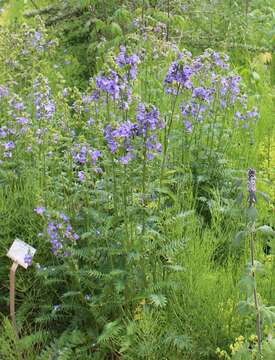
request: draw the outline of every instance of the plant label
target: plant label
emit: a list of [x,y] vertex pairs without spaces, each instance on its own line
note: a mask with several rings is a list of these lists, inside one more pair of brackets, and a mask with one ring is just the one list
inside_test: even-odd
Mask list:
[[15,262],[25,268],[26,270],[31,263],[33,257],[36,251],[36,249],[19,239],[15,239],[7,254],[8,257]]

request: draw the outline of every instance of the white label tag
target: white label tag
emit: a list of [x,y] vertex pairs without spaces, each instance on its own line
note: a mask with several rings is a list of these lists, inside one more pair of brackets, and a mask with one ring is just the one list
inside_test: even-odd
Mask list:
[[22,266],[23,268],[27,269],[28,267],[31,263],[33,257],[36,251],[36,249],[21,240],[17,239],[15,239],[7,254],[7,256],[15,262]]

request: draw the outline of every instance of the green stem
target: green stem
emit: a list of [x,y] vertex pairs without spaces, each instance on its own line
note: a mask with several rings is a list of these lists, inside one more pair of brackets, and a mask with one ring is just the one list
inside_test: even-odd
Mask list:
[[113,186],[113,206],[115,214],[117,214],[117,184],[115,168],[115,163],[113,155],[112,156],[112,172],[113,182],[112,180]]
[[127,204],[127,176],[126,165],[124,165],[124,179],[123,196],[123,203],[124,217],[125,228],[126,230],[127,242],[129,245],[130,240],[128,228],[128,223],[129,223],[128,219]]
[[250,243],[251,267],[252,265],[252,276],[254,280],[253,294],[254,302],[256,313],[256,330],[258,341],[258,352],[261,354],[262,351],[261,346],[262,339],[261,334],[261,322],[260,315],[259,306],[256,288],[256,276],[254,266],[255,266],[254,255],[254,247],[255,227],[255,223],[252,224]]
[[[145,206],[146,188],[146,184],[147,168],[147,164],[146,160],[147,156],[146,139],[146,137],[144,137],[143,152],[143,162],[142,181],[142,197],[143,207]],[[142,216],[142,234],[144,234],[145,228],[145,213],[143,209]]]
[[163,151],[163,155],[161,167],[160,180],[160,189],[162,186],[163,176],[164,172],[167,154],[168,144],[168,139],[171,131],[175,108],[177,101],[179,93],[180,87],[180,83],[177,88],[177,92],[173,103],[172,105],[172,109],[170,118],[168,121],[168,123],[166,127],[165,125],[164,144]]

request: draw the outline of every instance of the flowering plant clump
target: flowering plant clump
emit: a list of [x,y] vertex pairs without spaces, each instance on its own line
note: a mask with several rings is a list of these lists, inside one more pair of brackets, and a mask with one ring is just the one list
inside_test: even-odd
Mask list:
[[[185,51],[179,54],[177,60],[172,63],[164,80],[164,85],[166,93],[174,96],[183,98],[180,107],[184,125],[187,132],[191,133],[196,128],[200,125],[210,124],[212,128],[217,126],[216,122],[218,117],[223,117],[228,121],[228,125],[240,126],[244,128],[250,128],[255,122],[258,117],[257,109],[248,110],[247,100],[247,96],[242,93],[240,85],[241,77],[231,72],[229,64],[229,59],[227,55],[218,53],[211,50],[207,50],[201,55],[193,58],[190,52]],[[228,116],[225,115],[228,111]]]
[[142,103],[139,103],[136,109],[136,117],[134,122],[128,120],[119,124],[115,129],[110,124],[105,127],[104,132],[104,136],[108,146],[109,151],[113,154],[120,153],[119,161],[123,164],[127,164],[132,159],[136,157],[140,150],[142,154],[146,153],[146,158],[150,160],[155,157],[156,154],[161,152],[162,148],[161,144],[158,140],[158,136],[157,131],[164,127],[164,123],[160,118],[160,112],[153,106],[146,106]]
[[135,80],[137,77],[137,66],[140,60],[138,55],[137,54],[127,55],[126,50],[127,49],[123,46],[120,47],[120,52],[116,58],[116,62],[120,69],[121,68],[125,70],[126,70],[126,74],[124,75],[124,79],[127,80]]
[[22,99],[16,94],[10,94],[9,90],[4,87],[0,87],[0,103],[2,108],[6,108],[5,116],[1,119],[0,128],[0,161],[3,162],[3,161],[13,157],[13,154],[16,150],[16,146],[22,141],[23,145],[23,139],[29,136],[30,130],[30,118],[29,114],[27,114],[25,105]]
[[45,32],[43,28],[31,29],[26,25],[24,26],[23,35],[23,44],[21,52],[21,55],[27,58],[34,52],[40,55],[47,51],[47,50],[55,45],[55,41],[47,39],[46,33]]
[[73,159],[75,167],[75,169],[78,173],[78,177],[80,182],[84,182],[85,178],[85,170],[89,172],[89,170],[94,172],[97,173],[102,173],[102,169],[99,167],[97,165],[98,160],[101,156],[101,152],[98,150],[93,149],[86,143],[77,143],[74,147],[72,154]]
[[147,106],[142,103],[139,103],[136,112],[136,118],[138,126],[137,127],[137,134],[142,137],[145,145],[146,158],[150,159],[154,158],[156,154],[162,152],[162,146],[158,139],[157,134],[159,130],[163,129],[165,125],[163,120],[160,117],[160,113],[155,106]]
[[135,157],[135,150],[133,146],[133,139],[136,126],[129,120],[124,123],[120,123],[117,128],[113,128],[110,124],[105,127],[104,132],[104,137],[107,143],[108,148],[111,154],[115,154],[120,153],[119,161],[124,164],[126,164]]
[[92,89],[91,94],[83,98],[84,102],[88,103],[101,101],[106,104],[111,100],[118,104],[119,108],[123,110],[127,110],[132,101],[132,83],[137,77],[137,68],[140,61],[138,54],[127,55],[126,47],[121,47],[120,52],[117,56],[113,56],[110,67],[105,70],[100,72],[97,76],[91,79],[90,82]]
[[43,119],[47,121],[49,121],[53,118],[55,111],[55,104],[51,97],[51,90],[48,83],[48,79],[43,77],[40,77],[35,79],[34,84],[34,94],[35,102],[34,100],[35,110],[35,116],[38,121]]
[[70,218],[63,213],[56,211],[49,211],[42,207],[37,207],[34,211],[40,216],[42,216],[47,222],[46,228],[44,232],[39,234],[39,237],[43,237],[51,243],[52,249],[51,249],[53,254],[59,256],[66,257],[70,255],[70,249],[75,243],[79,239],[79,235],[74,231],[70,223]]

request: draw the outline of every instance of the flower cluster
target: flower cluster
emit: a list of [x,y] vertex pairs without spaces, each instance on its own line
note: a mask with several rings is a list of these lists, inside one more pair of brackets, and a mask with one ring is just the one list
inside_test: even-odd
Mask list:
[[28,265],[29,267],[31,265],[33,258],[34,257],[30,254],[26,254],[24,258],[24,263]]
[[21,55],[25,56],[29,56],[31,51],[31,53],[35,52],[39,54],[54,46],[55,45],[55,41],[51,40],[47,40],[44,32],[43,29],[35,29],[35,30],[28,28],[25,24],[25,27],[23,33],[24,39],[23,43],[23,47],[21,51]]
[[166,93],[176,95],[178,94],[180,90],[190,90],[195,96],[206,99],[209,91],[207,88],[202,89],[201,83],[209,83],[209,76],[212,83],[216,83],[216,75],[215,71],[219,70],[221,72],[229,69],[228,60],[228,56],[216,52],[211,50],[207,50],[201,55],[193,58],[191,53],[187,51],[184,51],[178,55],[178,59],[172,63],[164,80],[164,85]]
[[20,139],[27,135],[29,131],[29,122],[30,124],[29,116],[26,112],[24,103],[20,97],[16,94],[9,94],[9,91],[4,87],[0,87],[0,96],[2,92],[2,96],[0,98],[1,107],[5,110],[5,121],[2,121],[2,125],[0,127],[0,162],[6,159],[12,158],[17,144],[19,143]]
[[164,128],[164,122],[160,118],[160,114],[158,110],[153,106],[146,106],[142,103],[140,103],[137,108],[136,114],[136,118],[138,125],[138,134],[142,136],[144,140],[146,149],[146,155],[148,159],[152,159],[156,154],[161,152],[162,150],[161,144],[158,141],[156,133],[159,130]]
[[108,71],[102,72],[93,80],[95,88],[93,91],[92,96],[85,98],[91,101],[96,101],[100,99],[102,94],[107,95],[104,100],[106,102],[110,99],[118,103],[121,109],[128,109],[130,104],[132,100],[132,88],[130,82],[136,79],[137,75],[137,68],[139,61],[139,57],[135,54],[127,55],[125,47],[121,47],[118,55],[115,60],[116,61],[117,69],[109,69]]
[[129,105],[132,100],[132,90],[128,83],[128,82],[125,78],[120,76],[116,71],[111,70],[106,74],[101,73],[95,78],[96,93],[99,98],[101,92],[106,93],[107,97],[119,103],[120,108],[124,109],[128,109]]
[[122,154],[119,158],[120,163],[124,164],[128,164],[131,159],[135,157],[134,148],[132,144],[135,133],[136,126],[129,120],[125,122],[118,125],[117,128],[113,128],[110,124],[105,127],[104,132],[104,136],[109,148],[110,152],[113,154],[120,152]]
[[[164,85],[166,93],[178,96],[185,96],[180,106],[186,132],[192,132],[196,123],[201,123],[206,119],[211,122],[215,119],[217,114],[224,116],[225,110],[232,112],[233,106],[239,108],[235,113],[233,120],[235,125],[240,125],[245,128],[250,126],[257,118],[258,114],[256,108],[247,111],[247,100],[246,95],[242,94],[240,86],[241,78],[231,72],[228,62],[228,56],[211,50],[207,50],[201,55],[193,58],[191,53],[186,51],[178,55],[178,59],[172,63],[164,80]],[[215,116],[212,115],[215,111]]]
[[7,88],[4,86],[0,85],[0,99],[3,97],[7,97],[9,95],[9,91],[8,88]]
[[48,79],[45,78],[41,76],[37,78],[36,78],[34,82],[34,96],[35,100],[34,102],[36,113],[36,119],[39,120],[45,119],[47,121],[52,119],[54,115],[55,111],[55,104],[53,100],[51,98],[51,90],[48,83]]
[[191,79],[192,73],[193,75],[193,70],[190,65],[184,63],[182,59],[179,60],[181,61],[174,61],[170,67],[164,81],[165,89],[166,93],[169,94],[177,95],[179,93],[180,89],[191,89],[193,85]]
[[139,62],[139,58],[137,54],[133,54],[127,57],[126,48],[123,46],[120,47],[120,52],[117,57],[116,60],[117,65],[121,68],[127,67],[126,68],[128,69],[129,79],[134,80],[136,79],[137,75],[137,66]]
[[136,117],[135,122],[128,120],[119,124],[115,127],[109,124],[104,128],[104,136],[109,149],[112,154],[118,153],[122,154],[119,158],[120,163],[126,164],[137,155],[139,149],[145,149],[147,159],[151,159],[155,157],[156,153],[160,153],[162,149],[157,136],[156,132],[164,127],[164,123],[161,120],[159,111],[153,106],[145,106],[142,102],[137,106],[136,113]]
[[195,119],[197,123],[198,122],[202,122],[203,121],[206,114],[210,107],[203,104],[194,102],[195,101],[192,101],[188,102],[183,102],[180,107],[181,108],[181,112],[184,119],[184,124],[187,132],[192,132],[193,126],[191,122],[189,122],[193,119]]
[[97,166],[97,162],[101,155],[100,151],[92,148],[91,148],[88,144],[84,143],[79,144],[79,143],[74,146],[74,147],[72,155],[75,167],[78,173],[78,177],[80,182],[84,182],[85,178],[85,169],[91,170],[95,172],[96,173],[102,173],[102,169],[101,168]]
[[47,221],[47,225],[44,233],[40,233],[39,236],[43,236],[50,241],[52,248],[52,254],[59,256],[70,256],[70,247],[79,239],[79,235],[74,231],[70,223],[69,217],[62,213],[56,211],[54,212],[48,212],[44,207],[39,207],[33,210],[39,215],[44,217]]
[[234,117],[235,126],[241,125],[243,128],[249,128],[249,127],[251,123],[255,124],[259,116],[259,114],[256,107],[253,107],[252,110],[246,110],[246,106],[242,108],[245,110],[241,112],[239,110],[235,112]]

